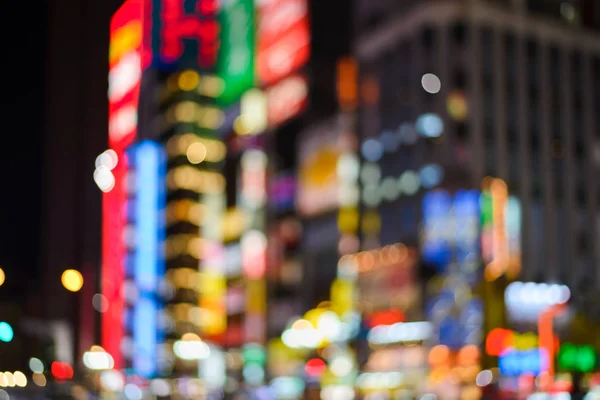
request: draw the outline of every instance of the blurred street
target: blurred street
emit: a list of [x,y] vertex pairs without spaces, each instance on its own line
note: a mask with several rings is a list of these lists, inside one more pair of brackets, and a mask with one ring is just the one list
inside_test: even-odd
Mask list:
[[0,203],[0,399],[247,400],[600,400],[600,34],[600,0],[45,0],[5,5],[5,17],[21,20],[22,32],[6,27],[8,65],[13,74],[4,81],[8,95]]

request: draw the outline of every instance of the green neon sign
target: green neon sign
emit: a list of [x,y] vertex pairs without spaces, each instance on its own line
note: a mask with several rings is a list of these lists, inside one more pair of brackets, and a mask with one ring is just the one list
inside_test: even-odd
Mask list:
[[558,358],[558,364],[561,369],[572,372],[581,372],[585,373],[593,370],[596,364],[597,358],[595,350],[593,347],[588,345],[584,346],[578,346],[567,343],[560,347]]
[[223,0],[219,17],[221,28],[221,41],[217,66],[217,75],[223,79],[224,89],[217,102],[223,106],[228,106],[239,100],[242,94],[254,85],[255,73],[255,16],[253,0]]

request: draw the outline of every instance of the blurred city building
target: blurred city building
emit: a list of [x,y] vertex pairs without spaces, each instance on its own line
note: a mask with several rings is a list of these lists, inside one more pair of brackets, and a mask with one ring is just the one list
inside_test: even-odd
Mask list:
[[434,130],[427,141],[412,148],[400,145],[401,160],[439,163],[444,173],[444,187],[460,185],[479,189],[485,176],[499,177],[507,183],[509,192],[518,198],[522,207],[522,277],[529,280],[566,282],[574,291],[574,299],[582,310],[599,312],[591,294],[599,279],[598,222],[599,191],[596,176],[599,168],[598,115],[600,100],[598,77],[600,70],[599,36],[591,30],[598,27],[596,2],[541,1],[385,2],[362,1],[357,4],[355,16],[357,35],[355,51],[360,64],[362,84],[375,80],[380,90],[378,109],[372,112],[364,106],[361,123],[364,138],[377,138],[384,144],[384,132],[399,132],[405,123],[418,123],[419,118],[430,113],[437,117],[426,121],[430,128],[443,127],[443,134],[438,136]]

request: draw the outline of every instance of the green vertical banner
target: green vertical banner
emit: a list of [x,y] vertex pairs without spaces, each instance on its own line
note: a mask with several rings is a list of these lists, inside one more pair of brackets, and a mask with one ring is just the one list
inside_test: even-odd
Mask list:
[[254,85],[255,73],[255,14],[253,0],[222,0],[219,18],[221,29],[221,41],[217,65],[217,74],[224,82],[224,90],[217,100],[219,105],[228,106],[239,100],[242,94]]

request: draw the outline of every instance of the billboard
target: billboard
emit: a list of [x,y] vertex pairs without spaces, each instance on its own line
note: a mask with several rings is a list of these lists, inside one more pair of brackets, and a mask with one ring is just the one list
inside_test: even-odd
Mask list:
[[160,341],[158,318],[160,306],[158,301],[160,297],[157,292],[159,281],[165,272],[165,256],[164,252],[165,232],[164,210],[166,201],[165,185],[166,167],[165,151],[157,142],[144,141],[131,148],[131,155],[132,165],[135,172],[135,193],[133,218],[134,226],[135,244],[133,258],[133,279],[138,293],[138,297],[133,308],[133,342],[136,350],[133,359],[133,369],[137,374],[149,378],[155,376],[157,372],[157,348]]
[[217,101],[222,105],[227,106],[238,100],[244,92],[254,86],[255,72],[255,17],[253,0],[229,0],[222,2],[219,18],[221,29],[221,38],[217,68],[217,74],[223,80],[224,88]]
[[186,69],[192,69],[204,72],[214,72],[218,57],[220,26],[218,17],[220,0],[145,0],[144,13],[147,17],[144,21],[144,31],[145,47],[151,56],[146,58],[145,68],[150,67],[167,72]]
[[305,216],[313,216],[338,209],[340,205],[339,193],[341,181],[338,175],[338,164],[344,154],[352,151],[352,143],[341,131],[334,120],[312,127],[301,135],[299,147],[299,168],[297,206],[299,213]]
[[142,44],[143,40],[142,7],[142,0],[128,0],[123,5],[114,15],[111,21],[110,30],[109,65],[109,146],[113,149],[123,149],[135,139],[137,131],[138,106],[142,71]]
[[417,250],[409,249],[401,243],[356,254],[359,277],[358,282],[359,300],[364,312],[373,312],[383,310],[400,310],[404,312],[415,313],[419,303],[420,290],[416,283],[416,274]]
[[282,79],[304,65],[308,61],[310,53],[310,34],[308,16],[308,9],[306,0],[262,0],[257,2],[258,10],[258,39],[257,72],[260,83],[267,86]]

